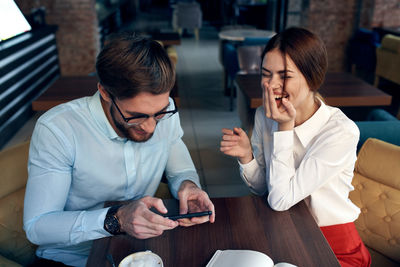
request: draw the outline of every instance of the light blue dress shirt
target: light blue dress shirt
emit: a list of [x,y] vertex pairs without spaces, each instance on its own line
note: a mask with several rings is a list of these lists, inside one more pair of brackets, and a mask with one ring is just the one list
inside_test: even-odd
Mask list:
[[[60,261],[73,266],[84,266],[91,248],[91,240],[111,235],[103,229],[104,219],[108,209],[103,207],[105,201],[137,199],[147,195],[154,196],[165,169],[172,195],[177,198],[177,192],[181,183],[185,180],[191,180],[200,187],[199,179],[189,153],[181,138],[183,134],[180,124],[178,113],[169,118],[158,123],[152,138],[146,142],[138,143],[119,137],[110,124],[103,110],[100,99],[98,91],[94,96],[79,99],[57,106],[40,117],[35,127],[31,141],[28,166],[29,176],[25,195],[24,226],[28,239],[39,246],[36,253],[40,257]],[[171,110],[174,102],[170,98]]]

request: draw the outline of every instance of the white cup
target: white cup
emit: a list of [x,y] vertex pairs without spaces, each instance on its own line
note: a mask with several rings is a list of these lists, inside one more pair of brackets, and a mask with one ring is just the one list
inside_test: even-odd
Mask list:
[[164,266],[161,258],[156,254],[150,251],[145,251],[143,252],[139,252],[131,254],[127,256],[120,262],[119,267],[162,267]]

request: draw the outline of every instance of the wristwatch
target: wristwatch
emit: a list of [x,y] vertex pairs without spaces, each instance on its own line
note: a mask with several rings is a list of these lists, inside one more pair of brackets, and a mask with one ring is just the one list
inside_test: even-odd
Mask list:
[[105,230],[113,235],[123,234],[122,233],[120,227],[120,223],[116,214],[118,210],[122,205],[115,205],[117,206],[112,206],[108,211],[105,218],[104,223],[104,228]]

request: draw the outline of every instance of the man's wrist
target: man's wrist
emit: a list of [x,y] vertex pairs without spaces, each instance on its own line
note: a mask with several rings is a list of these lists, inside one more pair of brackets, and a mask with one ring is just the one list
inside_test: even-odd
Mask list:
[[184,180],[181,184],[179,190],[179,191],[184,189],[192,187],[194,188],[198,188],[198,187],[193,181],[189,180]]
[[104,220],[104,224],[103,228],[108,232],[113,235],[123,234],[123,232],[121,230],[121,225],[117,215],[117,213],[122,204],[121,205],[117,205],[110,207],[106,215]]

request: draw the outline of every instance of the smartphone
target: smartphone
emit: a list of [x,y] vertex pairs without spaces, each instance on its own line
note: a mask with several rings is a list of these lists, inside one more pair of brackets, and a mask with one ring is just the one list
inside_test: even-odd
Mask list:
[[200,217],[204,216],[208,216],[212,214],[212,211],[206,211],[202,212],[190,213],[185,214],[173,215],[162,215],[165,217],[171,220],[176,220],[186,218]]

